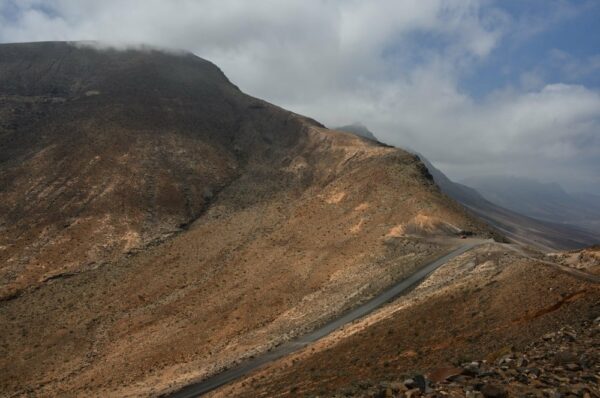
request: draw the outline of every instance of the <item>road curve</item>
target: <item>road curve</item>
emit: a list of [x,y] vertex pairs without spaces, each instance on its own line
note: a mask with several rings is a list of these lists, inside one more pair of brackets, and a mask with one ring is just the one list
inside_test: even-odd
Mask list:
[[366,315],[396,297],[421,281],[428,275],[447,262],[472,248],[488,241],[477,240],[466,243],[442,257],[426,265],[407,278],[390,287],[380,294],[369,301],[318,328],[314,331],[277,347],[252,359],[243,362],[236,366],[208,378],[202,381],[191,384],[175,392],[161,395],[166,398],[188,398],[200,396],[253,371],[271,362],[281,358],[306,346],[329,334],[335,330],[353,321]]

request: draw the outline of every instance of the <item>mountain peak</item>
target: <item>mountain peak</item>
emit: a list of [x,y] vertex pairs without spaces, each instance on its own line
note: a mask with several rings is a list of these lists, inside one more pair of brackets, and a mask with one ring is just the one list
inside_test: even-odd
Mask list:
[[377,138],[363,123],[359,122],[353,122],[355,123],[334,128],[336,130],[348,132],[374,141],[381,142]]
[[233,86],[219,68],[210,62],[187,52],[165,50],[147,46],[133,46],[120,48],[95,42],[32,42],[22,43],[0,44],[0,56],[2,71],[0,78],[0,90],[5,94],[58,96],[67,99],[81,96],[90,90],[119,97],[127,93],[131,96],[155,96],[159,92],[164,96],[195,95],[189,87],[225,85]]

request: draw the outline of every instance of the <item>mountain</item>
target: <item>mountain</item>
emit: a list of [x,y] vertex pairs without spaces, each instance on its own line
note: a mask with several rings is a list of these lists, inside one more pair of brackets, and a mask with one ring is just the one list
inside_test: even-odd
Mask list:
[[418,156],[346,133],[326,129],[319,123],[242,93],[215,65],[192,54],[149,49],[101,50],[79,43],[47,42],[0,45],[0,389],[3,395],[74,396],[153,396],[212,374],[306,332],[366,300],[462,243],[455,238],[467,231],[481,238],[498,236],[496,232],[441,192]]
[[352,124],[334,128],[336,130],[348,132],[366,138],[370,140],[380,142],[376,137],[366,126],[361,123],[356,122]]
[[589,206],[598,206],[598,203],[600,203],[600,195],[593,194],[589,193],[575,193],[570,195],[576,198],[576,199],[582,203],[584,203]]
[[[593,194],[589,193],[572,193],[571,196],[576,199],[580,206],[584,206],[589,209],[595,209],[596,215],[600,209],[600,195]],[[600,231],[600,218],[595,217],[590,219],[578,219],[578,224],[589,230],[596,231]]]
[[490,201],[501,206],[519,213],[538,219],[558,223],[573,224],[600,234],[600,196],[589,194],[570,194],[565,191],[556,183],[543,183],[527,178],[508,176],[484,176],[465,179],[463,183],[474,188]]
[[[600,242],[600,231],[596,232],[592,226],[599,225],[595,210],[587,211],[591,218],[582,219],[583,210],[577,214],[573,210],[569,215],[564,211],[560,220],[553,216],[548,205],[549,218],[537,217],[526,210],[534,205],[535,201],[532,197],[544,197],[541,189],[530,188],[532,194],[525,200],[531,206],[504,206],[504,201],[494,199],[501,196],[514,203],[519,202],[513,198],[511,189],[504,191],[496,184],[495,195],[486,196],[479,193],[479,184],[475,190],[469,186],[452,181],[423,156],[417,153],[431,174],[435,182],[443,192],[469,209],[476,215],[513,240],[547,251],[576,249],[592,245]],[[372,137],[376,140],[374,134],[360,123],[337,128],[337,130],[346,131],[362,136]],[[595,209],[598,205],[595,201],[594,195],[588,195],[582,194],[578,204],[587,201],[587,206],[578,205],[579,209]],[[561,197],[563,206],[575,207],[569,203],[578,201],[566,195],[561,189],[555,197]],[[553,192],[557,190],[556,186],[544,187],[547,192]],[[524,181],[522,192],[526,192]]]
[[446,194],[458,201],[502,232],[506,236],[515,241],[530,245],[546,251],[576,249],[596,244],[600,239],[600,233],[595,233],[570,224],[565,224],[537,219],[498,205],[487,199],[476,190],[468,186],[452,181],[426,159],[421,156],[422,160],[432,175],[435,181]]

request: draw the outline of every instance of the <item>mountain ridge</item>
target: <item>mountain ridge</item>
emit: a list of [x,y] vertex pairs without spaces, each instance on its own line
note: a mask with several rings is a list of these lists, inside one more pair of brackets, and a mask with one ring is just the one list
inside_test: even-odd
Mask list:
[[63,42],[0,46],[0,207],[0,332],[1,340],[0,383],[2,390],[14,395],[32,391],[40,395],[150,395],[206,376],[310,330],[378,293],[454,247],[463,229],[484,238],[498,234],[439,191],[422,162],[415,155],[342,132],[325,129],[319,123],[242,93],[213,65],[196,57],[137,50],[98,50]]
[[363,124],[359,122],[354,123],[334,128],[335,130],[346,131],[371,140],[373,141],[380,142],[378,138]]
[[[488,198],[481,194],[478,189],[451,180],[422,155],[415,151],[410,151],[419,157],[431,174],[436,183],[444,193],[460,203],[511,239],[547,251],[577,249],[596,244],[600,239],[600,234],[584,225],[571,224],[565,221],[573,221],[568,217],[559,218],[553,217],[541,217],[536,213],[521,209],[517,206],[503,206],[504,200],[495,201],[493,196]],[[374,137],[376,136],[362,124],[358,124],[358,129],[352,125],[338,128],[360,136],[364,136],[364,130]],[[545,188],[551,191],[561,187],[556,184],[547,184]],[[582,195],[582,202],[587,200],[590,204],[594,201],[594,197]],[[566,192],[562,191],[563,197],[571,198]],[[593,225],[594,221],[587,220],[589,225]],[[539,189],[533,189],[539,196]],[[510,193],[502,192],[502,194],[510,196]],[[485,177],[481,177],[480,181],[485,181]],[[502,179],[507,179],[507,177],[498,177]],[[525,185],[530,185],[526,180]],[[513,202],[512,197],[508,202]]]
[[587,194],[569,194],[559,185],[555,183],[541,183],[535,180],[520,177],[500,176],[489,176],[466,179],[463,183],[474,188],[490,201],[506,208],[537,219],[558,223],[573,224],[597,234],[600,233],[600,204],[597,195]]
[[486,220],[508,237],[518,242],[533,246],[544,251],[578,249],[596,244],[600,240],[600,235],[586,230],[575,225],[565,224],[536,219],[502,207],[486,199],[476,190],[468,186],[452,181],[425,159],[421,157],[436,181],[443,191],[467,207],[480,217]]

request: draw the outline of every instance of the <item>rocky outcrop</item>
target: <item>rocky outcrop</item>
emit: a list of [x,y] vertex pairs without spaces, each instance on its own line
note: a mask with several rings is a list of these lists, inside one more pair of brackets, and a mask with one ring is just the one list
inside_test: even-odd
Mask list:
[[566,326],[554,332],[550,332],[520,351],[506,350],[497,352],[494,359],[484,359],[457,364],[453,367],[440,367],[425,375],[416,374],[393,381],[382,382],[376,385],[368,383],[360,383],[333,396],[342,397],[352,396],[389,398],[404,397],[458,397],[481,398],[530,397],[546,397],[553,398],[572,397],[591,398],[600,396],[600,317],[574,326]]

